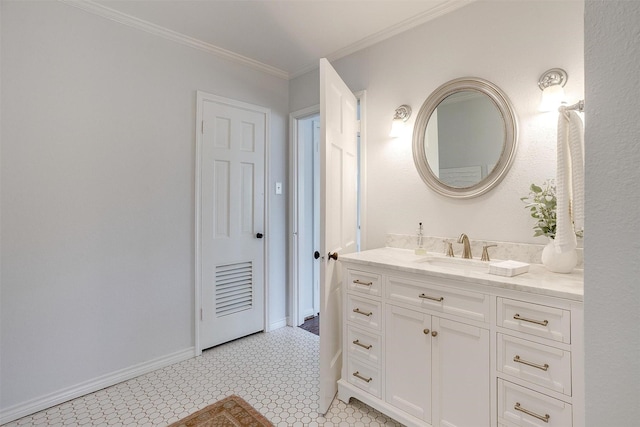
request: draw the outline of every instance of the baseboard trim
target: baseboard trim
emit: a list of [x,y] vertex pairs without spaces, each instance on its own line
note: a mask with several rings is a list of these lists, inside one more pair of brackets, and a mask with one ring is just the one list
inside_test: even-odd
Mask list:
[[318,313],[314,311],[313,308],[312,308],[303,312],[303,318],[305,321],[316,316],[317,314]]
[[287,319],[286,317],[278,321],[271,323],[267,332],[268,332],[287,326]]
[[194,346],[167,355],[120,370],[71,386],[25,402],[14,405],[5,409],[0,409],[0,425],[4,424],[62,403],[136,377],[167,366],[195,357],[196,355]]

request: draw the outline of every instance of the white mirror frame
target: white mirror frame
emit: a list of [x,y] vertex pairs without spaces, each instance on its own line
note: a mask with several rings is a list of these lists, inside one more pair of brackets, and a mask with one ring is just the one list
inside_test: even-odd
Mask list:
[[[505,176],[514,160],[517,147],[518,131],[517,119],[512,104],[504,93],[495,85],[488,81],[478,78],[468,77],[452,80],[440,86],[428,97],[417,114],[413,132],[413,157],[418,173],[426,184],[432,189],[441,195],[455,198],[471,198],[479,196],[494,188]],[[437,175],[433,173],[428,163],[425,148],[425,134],[430,117],[441,102],[447,97],[455,93],[465,90],[479,92],[489,97],[493,102],[502,116],[504,124],[504,145],[499,159],[492,171],[483,179],[473,186],[460,188],[450,186],[440,181]]]

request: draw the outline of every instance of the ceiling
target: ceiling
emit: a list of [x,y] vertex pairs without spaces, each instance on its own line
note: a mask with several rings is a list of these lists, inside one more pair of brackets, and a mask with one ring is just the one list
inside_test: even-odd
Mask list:
[[283,78],[293,78],[317,67],[318,59],[322,57],[335,60],[468,4],[471,0],[143,0],[99,0],[79,2],[71,0],[62,0],[67,3],[144,30],[251,65]]

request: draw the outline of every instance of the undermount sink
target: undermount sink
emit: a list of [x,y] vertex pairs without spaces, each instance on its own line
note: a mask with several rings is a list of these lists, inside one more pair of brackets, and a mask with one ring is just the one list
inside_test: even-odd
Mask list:
[[432,255],[430,255],[415,262],[424,263],[437,267],[452,269],[458,271],[470,271],[487,273],[489,269],[489,263],[487,262],[475,259],[468,259],[451,257]]

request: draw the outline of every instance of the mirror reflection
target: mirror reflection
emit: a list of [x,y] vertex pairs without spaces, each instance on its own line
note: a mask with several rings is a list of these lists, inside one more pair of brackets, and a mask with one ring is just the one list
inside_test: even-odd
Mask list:
[[448,96],[440,102],[429,119],[425,133],[425,152],[430,169],[441,182],[451,187],[460,188],[472,187],[480,182],[492,172],[503,151],[505,134],[502,115],[492,100],[480,91],[462,90]]

